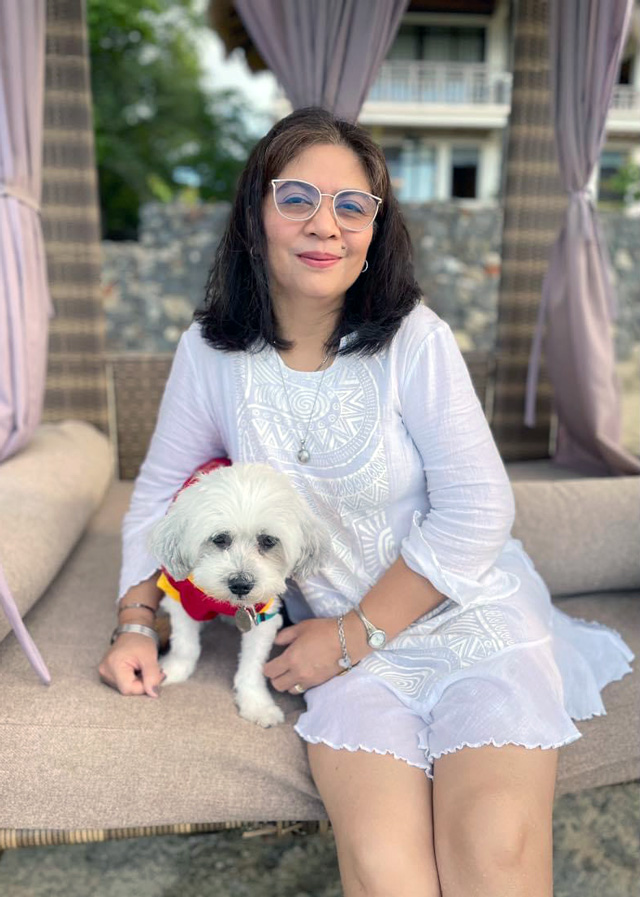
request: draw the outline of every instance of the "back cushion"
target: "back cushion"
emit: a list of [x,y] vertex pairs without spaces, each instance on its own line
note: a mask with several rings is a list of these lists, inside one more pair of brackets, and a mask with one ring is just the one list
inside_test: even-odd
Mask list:
[[512,483],[516,506],[516,517],[512,533],[515,538],[520,539],[553,596],[613,590],[640,588],[640,477],[616,477],[545,481],[517,481]]

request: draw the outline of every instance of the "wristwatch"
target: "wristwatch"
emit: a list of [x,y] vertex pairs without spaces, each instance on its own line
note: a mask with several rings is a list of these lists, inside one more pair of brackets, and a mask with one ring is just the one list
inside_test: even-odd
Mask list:
[[376,649],[384,646],[387,640],[386,632],[385,631],[374,626],[367,618],[364,614],[359,605],[355,605],[354,609],[364,626],[367,634],[367,642],[369,646]]

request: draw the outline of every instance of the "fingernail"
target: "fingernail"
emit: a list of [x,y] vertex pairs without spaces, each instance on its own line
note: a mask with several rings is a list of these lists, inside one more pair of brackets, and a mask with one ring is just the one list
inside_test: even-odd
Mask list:
[[151,696],[155,697],[159,697],[157,690],[153,689],[151,689]]

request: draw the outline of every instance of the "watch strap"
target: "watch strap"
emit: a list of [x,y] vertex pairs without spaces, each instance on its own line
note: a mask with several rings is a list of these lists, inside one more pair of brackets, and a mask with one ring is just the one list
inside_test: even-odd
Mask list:
[[367,637],[370,637],[376,628],[367,618],[362,610],[359,605],[355,605],[354,609],[364,626],[367,633]]
[[374,626],[368,618],[367,618],[359,605],[355,605],[354,609],[364,626],[367,634],[367,640],[370,645],[370,639],[375,632],[382,632],[386,639],[386,633],[379,627]]

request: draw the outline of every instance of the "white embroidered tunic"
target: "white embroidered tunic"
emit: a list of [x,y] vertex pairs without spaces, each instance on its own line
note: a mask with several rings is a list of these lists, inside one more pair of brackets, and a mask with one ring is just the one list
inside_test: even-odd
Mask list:
[[[510,482],[450,326],[423,304],[408,314],[391,343],[374,357],[339,356],[325,372],[300,372],[288,368],[273,347],[257,353],[223,352],[206,344],[195,321],[180,339],[147,457],[142,465],[123,526],[123,558],[119,596],[158,568],[145,543],[153,524],[164,515],[174,493],[200,463],[221,454],[236,462],[265,462],[282,471],[330,530],[334,554],[324,571],[291,589],[285,599],[293,622],[309,616],[336,616],[355,605],[401,553],[408,566],[431,581],[447,600],[362,661],[352,672],[306,692],[308,710],[295,726],[304,739],[345,747],[391,752],[430,771],[433,757],[424,723],[445,688],[481,663],[486,674],[492,659],[504,664],[506,653],[519,646],[543,650],[546,680],[550,683],[549,727],[542,739],[567,742],[581,736],[570,718],[581,709],[563,690],[560,660],[597,632],[610,681],[627,673],[633,655],[617,633],[605,627],[573,620],[552,606],[547,589],[519,541],[510,536],[516,508]],[[390,696],[419,717],[422,724],[414,735],[395,724],[397,745],[384,738],[376,745],[375,715],[349,712],[341,723],[332,708],[339,687],[343,709],[351,693],[354,708],[363,706],[362,689],[376,691],[380,704]],[[585,715],[604,712],[593,670]],[[302,466],[295,456],[308,427],[309,462]],[[553,625],[570,635],[564,656]],[[455,748],[457,735],[445,736],[442,752]],[[498,737],[508,736],[496,715],[491,722]]]

